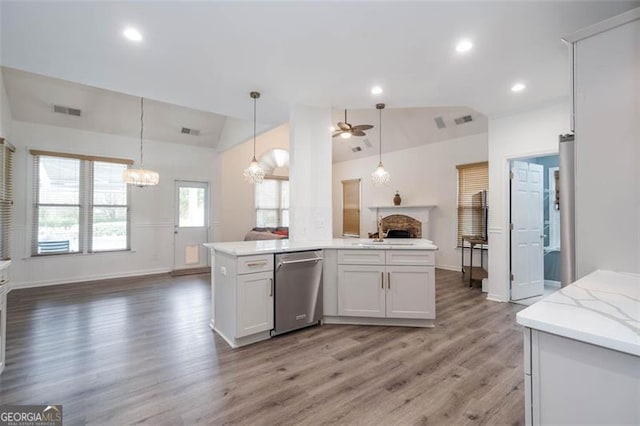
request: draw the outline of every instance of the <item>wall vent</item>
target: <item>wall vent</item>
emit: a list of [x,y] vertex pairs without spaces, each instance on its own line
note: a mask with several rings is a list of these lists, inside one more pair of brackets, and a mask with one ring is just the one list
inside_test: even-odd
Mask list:
[[436,124],[438,129],[441,129],[446,128],[446,125],[444,121],[443,117],[439,116],[439,117],[434,118],[434,120]]
[[80,117],[81,115],[81,110],[79,109],[68,107],[58,105],[54,105],[52,110],[56,113]]
[[355,146],[351,148],[352,150],[352,152],[358,152],[362,151],[362,148],[359,146]]
[[470,122],[473,120],[471,115],[467,115],[457,118],[454,120],[456,125],[459,125]]
[[186,127],[182,127],[181,132],[182,134],[186,134],[194,136],[198,136],[200,134],[200,130],[187,128]]

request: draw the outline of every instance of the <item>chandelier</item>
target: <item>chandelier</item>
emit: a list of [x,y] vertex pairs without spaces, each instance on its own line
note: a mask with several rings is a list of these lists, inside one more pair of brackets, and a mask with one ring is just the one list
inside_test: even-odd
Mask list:
[[257,100],[260,96],[260,92],[252,91],[249,96],[254,100],[253,123],[253,157],[251,161],[249,166],[244,170],[243,174],[246,181],[252,184],[261,184],[265,176],[265,172],[257,160],[255,155],[256,149],[256,106]]
[[159,184],[159,174],[153,170],[144,169],[143,164],[143,145],[144,113],[144,98],[141,98],[140,109],[141,107],[140,126],[140,163],[138,168],[127,168],[123,173],[123,181],[127,184],[138,186],[138,187],[153,186]]
[[382,111],[385,107],[385,103],[380,103],[375,105],[379,112],[379,163],[377,167],[372,174],[371,177],[373,185],[377,186],[381,186],[389,183],[390,179],[389,172],[385,170],[381,157],[382,151],[382,124],[381,126],[382,118]]

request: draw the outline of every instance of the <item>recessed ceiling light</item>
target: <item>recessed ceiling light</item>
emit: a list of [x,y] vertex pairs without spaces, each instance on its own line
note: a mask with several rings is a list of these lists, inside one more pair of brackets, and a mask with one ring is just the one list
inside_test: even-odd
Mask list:
[[383,90],[380,86],[374,86],[371,90],[371,92],[373,95],[377,95],[382,94]]
[[128,39],[132,41],[138,42],[142,41],[142,34],[136,29],[131,27],[127,27],[123,32],[123,35]]
[[459,42],[456,46],[456,51],[461,53],[466,52],[472,49],[473,45],[473,44],[470,40],[464,39]]
[[526,85],[522,83],[516,83],[511,87],[511,91],[515,92],[519,92],[523,91],[526,87]]

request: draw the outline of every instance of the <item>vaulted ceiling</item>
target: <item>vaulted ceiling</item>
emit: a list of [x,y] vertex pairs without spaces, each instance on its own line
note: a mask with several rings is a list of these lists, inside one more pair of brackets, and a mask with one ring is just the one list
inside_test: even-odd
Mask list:
[[[338,108],[370,108],[377,101],[385,101],[390,108],[465,106],[489,116],[525,109],[568,94],[568,54],[560,38],[576,30],[640,5],[638,1],[567,1],[337,2],[313,1],[291,2],[149,2],[1,1],[2,65],[101,88],[218,114],[247,119],[252,116],[246,100],[249,89],[262,90],[261,118],[272,126],[288,120],[288,105],[295,102]],[[135,45],[121,36],[125,26],[136,26],[143,35],[143,41]],[[453,49],[462,36],[473,40],[474,48],[463,56]],[[508,89],[515,80],[527,82],[527,90],[515,95]],[[385,93],[376,99],[368,91],[374,83],[383,87]]]

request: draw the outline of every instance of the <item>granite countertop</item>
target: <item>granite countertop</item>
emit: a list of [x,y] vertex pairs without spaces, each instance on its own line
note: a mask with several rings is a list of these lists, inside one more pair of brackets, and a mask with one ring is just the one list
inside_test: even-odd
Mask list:
[[321,241],[293,241],[286,239],[280,240],[240,241],[236,242],[206,243],[204,245],[213,250],[237,256],[250,255],[268,253],[278,253],[296,251],[323,249],[388,249],[395,250],[436,250],[439,248],[434,245],[432,241],[424,239],[387,239],[382,243],[375,243],[370,239],[336,239]]
[[640,275],[636,274],[597,270],[518,313],[517,322],[523,326],[638,356],[640,356]]

